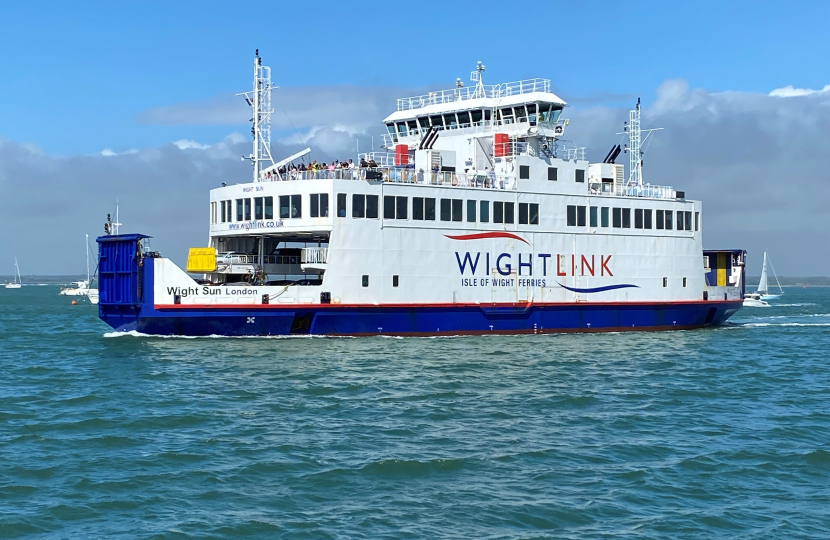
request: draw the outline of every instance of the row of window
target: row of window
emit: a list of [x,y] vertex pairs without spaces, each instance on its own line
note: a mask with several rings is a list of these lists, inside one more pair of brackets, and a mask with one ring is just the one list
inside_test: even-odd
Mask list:
[[[683,211],[640,209],[634,209],[634,229],[647,229],[672,230],[676,223],[676,230],[693,231],[699,231],[699,212]],[[631,228],[631,219],[632,209],[628,208],[591,207],[575,205],[567,205],[567,226],[586,227],[586,212],[590,214],[590,227],[600,227]],[[676,221],[672,218],[676,215]]]
[[557,122],[562,110],[561,105],[550,103],[532,103],[497,109],[496,108],[494,116],[491,109],[477,109],[441,114],[427,115],[404,121],[386,123],[389,135],[396,141],[400,137],[404,137],[408,135],[417,135],[425,132],[431,127],[442,129],[464,128],[490,122],[492,118],[499,124],[511,124],[515,122],[529,122],[534,123],[538,121]]
[[[465,201],[461,199],[442,199],[419,197],[412,197],[411,219],[419,221],[433,221],[437,218],[441,221],[463,222]],[[379,195],[352,194],[352,218],[379,218]],[[410,220],[408,196],[383,196],[383,219]],[[491,210],[490,201],[466,200],[466,221],[470,223],[491,223]],[[492,222],[510,224],[515,223],[515,202],[493,201],[492,206]],[[518,203],[518,224],[539,224],[539,203]],[[347,194],[337,194],[337,215],[344,218],[347,214]]]
[[[519,179],[530,179],[530,166],[526,165],[519,165]],[[549,181],[559,181],[558,168],[554,167],[548,167],[548,172],[547,176]],[[585,169],[576,169],[574,177],[576,183],[585,183]]]
[[[226,200],[211,203],[211,217],[212,223],[240,222],[245,221],[268,219],[274,219],[274,196]],[[297,195],[278,196],[278,215],[279,219],[301,218],[303,213],[302,204],[302,195]],[[310,194],[310,217],[329,217],[329,195],[325,194]]]

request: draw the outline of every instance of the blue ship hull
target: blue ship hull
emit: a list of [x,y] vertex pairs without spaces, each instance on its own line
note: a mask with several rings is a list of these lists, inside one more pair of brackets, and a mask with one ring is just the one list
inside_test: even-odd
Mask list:
[[133,331],[155,335],[207,336],[212,335],[237,336],[322,335],[356,336],[365,335],[397,335],[404,336],[514,334],[691,329],[721,324],[742,307],[742,300],[721,300],[686,302],[663,302],[463,304],[346,305],[339,304],[273,305],[266,304],[230,305],[195,305],[189,304],[155,305],[153,301],[154,261],[142,257],[139,246],[142,235],[99,237],[99,317],[117,331]]
[[741,307],[741,302],[713,301],[709,302],[673,304],[544,304],[481,306],[333,306],[319,305],[297,308],[270,306],[210,307],[173,306],[161,308],[145,305],[133,310],[98,305],[100,318],[119,331],[135,331],[146,334],[196,336],[220,335],[233,336],[316,335],[396,335],[407,336],[553,333],[564,332],[634,331],[688,329],[721,324]]

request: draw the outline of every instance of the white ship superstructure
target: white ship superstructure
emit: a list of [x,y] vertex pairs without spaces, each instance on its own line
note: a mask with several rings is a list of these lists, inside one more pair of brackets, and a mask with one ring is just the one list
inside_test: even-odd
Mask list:
[[[101,316],[116,328],[175,334],[443,334],[687,328],[721,323],[740,307],[743,295],[744,251],[703,252],[701,204],[672,187],[643,181],[639,102],[625,128],[632,153],[629,175],[616,160],[623,148],[616,145],[601,163],[588,163],[584,149],[562,139],[569,122],[561,116],[567,103],[551,92],[548,79],[534,79],[490,86],[483,84],[483,65],[471,73],[473,85],[397,100],[397,110],[386,118],[385,151],[358,156],[353,167],[303,171],[293,168],[309,151],[275,162],[270,150],[270,72],[256,56],[254,90],[245,95],[253,109],[253,181],[214,188],[210,193],[208,249],[192,250],[188,271],[199,274],[197,280],[167,259],[141,251],[141,235],[101,236]],[[135,292],[123,297],[108,296],[106,280],[116,287],[116,276],[106,266],[107,249],[133,252]]]

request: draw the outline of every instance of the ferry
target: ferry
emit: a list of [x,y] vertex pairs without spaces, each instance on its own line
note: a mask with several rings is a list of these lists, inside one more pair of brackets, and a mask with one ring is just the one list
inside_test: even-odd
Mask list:
[[[703,250],[703,204],[671,186],[646,183],[643,178],[643,145],[655,131],[641,128],[639,99],[623,129],[622,140],[598,163],[587,162],[585,149],[563,138],[570,122],[562,116],[568,104],[552,92],[548,78],[484,85],[484,66],[479,62],[466,87],[459,78],[454,88],[396,100],[396,109],[386,118],[383,151],[358,154],[355,161],[327,170],[294,166],[305,161],[310,149],[277,160],[271,155],[271,72],[256,51],[253,90],[242,94],[253,114],[250,182],[233,183],[231,179],[212,190],[204,206],[209,229],[207,245],[190,249],[185,269],[149,248],[147,234],[120,234],[109,226],[99,239],[99,317],[117,331],[189,336],[374,335],[420,336],[681,330],[720,325],[744,305],[746,252],[740,249]],[[628,171],[616,160],[622,152],[628,153]]]

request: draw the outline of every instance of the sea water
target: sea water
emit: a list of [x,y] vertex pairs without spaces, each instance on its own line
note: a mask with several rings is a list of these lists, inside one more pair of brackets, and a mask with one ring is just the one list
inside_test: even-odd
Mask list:
[[63,538],[749,538],[827,538],[830,534],[830,289],[791,289],[769,308],[745,308],[726,326],[695,331],[441,338],[160,338],[111,333],[83,298],[74,306],[53,287],[24,286],[21,290],[0,290],[0,537]]

